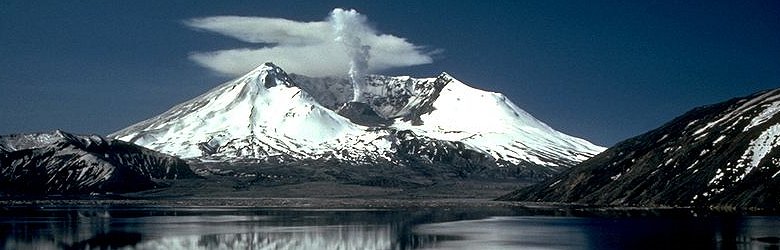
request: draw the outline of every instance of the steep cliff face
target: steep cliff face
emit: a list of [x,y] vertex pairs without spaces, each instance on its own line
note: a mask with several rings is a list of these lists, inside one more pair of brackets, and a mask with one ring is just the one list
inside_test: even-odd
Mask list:
[[183,160],[122,141],[106,139],[99,136],[82,136],[70,134],[60,131],[50,133],[26,134],[0,136],[0,193],[11,195],[85,194],[94,193],[138,191],[157,187],[156,179],[192,178],[197,177]]
[[720,206],[780,209],[780,114],[780,88],[712,105],[697,108],[654,130],[622,142],[598,155],[549,180],[504,196],[502,199],[531,201],[568,202],[609,205],[648,206]]

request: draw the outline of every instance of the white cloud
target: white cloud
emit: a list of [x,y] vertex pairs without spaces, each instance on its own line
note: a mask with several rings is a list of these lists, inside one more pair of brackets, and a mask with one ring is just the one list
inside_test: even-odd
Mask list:
[[327,40],[331,40],[331,33],[329,25],[325,22],[300,22],[278,18],[253,17],[231,16],[216,16],[211,17],[192,19],[185,22],[186,25],[197,29],[210,31],[235,38],[242,41],[253,43],[280,43],[294,45],[298,44],[301,45],[321,43]]
[[[240,48],[208,52],[192,52],[190,58],[201,65],[218,72],[230,75],[241,75],[267,61],[273,62],[289,72],[313,76],[346,75],[349,69],[350,59],[343,44],[336,41],[336,37],[331,18],[316,22],[301,22],[278,18],[230,16],[216,16],[186,20],[184,24],[195,29],[213,32],[234,38],[245,42],[259,44],[262,48]],[[422,47],[415,45],[400,37],[386,34],[380,34],[367,25],[357,35],[365,45],[370,46],[368,69],[373,72],[394,68],[432,63],[431,52],[426,52]]]

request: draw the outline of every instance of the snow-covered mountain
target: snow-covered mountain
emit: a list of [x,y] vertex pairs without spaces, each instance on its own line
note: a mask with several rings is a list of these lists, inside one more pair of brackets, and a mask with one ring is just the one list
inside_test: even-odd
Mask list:
[[571,202],[606,205],[631,206],[718,206],[780,209],[780,89],[774,89],[712,105],[696,108],[660,127],[644,134],[627,140],[553,178],[507,195],[502,199],[515,200],[557,202]]
[[152,179],[175,179],[196,177],[185,161],[122,141],[106,139],[97,135],[87,136],[75,135],[59,131],[48,133],[22,134],[0,136],[0,193],[15,195],[80,194],[88,194],[94,192],[120,192],[135,191],[153,188],[158,186]]
[[[309,159],[334,159],[345,162],[370,163],[378,161],[403,164],[404,155],[428,152],[441,155],[451,149],[458,155],[478,155],[489,158],[497,165],[542,166],[556,170],[567,167],[593,156],[604,149],[584,140],[563,134],[547,126],[516,106],[503,95],[472,88],[445,73],[433,78],[392,77],[375,75],[367,76],[362,99],[368,103],[348,103],[352,97],[352,84],[345,78],[313,78],[297,75],[289,75],[273,64],[266,63],[243,76],[223,84],[200,96],[176,106],[157,116],[116,132],[109,136],[189,159],[231,161],[283,161]],[[410,152],[398,149],[409,149],[409,137],[419,141],[440,142],[429,145],[451,145],[438,148],[417,148],[422,152]]]

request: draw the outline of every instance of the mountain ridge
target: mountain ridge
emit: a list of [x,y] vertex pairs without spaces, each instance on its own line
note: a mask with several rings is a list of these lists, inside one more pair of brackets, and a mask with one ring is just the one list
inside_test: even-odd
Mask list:
[[499,199],[550,202],[568,202],[617,206],[715,206],[776,209],[780,209],[780,166],[780,114],[780,89],[772,89],[710,105],[695,108],[656,129],[626,140],[553,178],[506,195]]
[[0,193],[15,195],[88,194],[92,193],[127,192],[156,188],[162,186],[155,180],[162,179],[196,178],[186,162],[174,157],[160,153],[123,141],[107,139],[97,135],[76,135],[57,130],[53,132],[8,135],[0,136]]

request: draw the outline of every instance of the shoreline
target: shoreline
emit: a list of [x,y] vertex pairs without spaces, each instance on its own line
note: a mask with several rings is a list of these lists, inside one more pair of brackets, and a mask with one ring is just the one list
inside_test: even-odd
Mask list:
[[579,204],[535,202],[499,201],[490,199],[470,198],[398,199],[390,198],[316,198],[312,197],[300,198],[256,197],[190,197],[186,198],[162,199],[124,199],[120,198],[106,199],[73,199],[69,198],[57,199],[43,199],[39,198],[23,199],[0,199],[0,210],[5,210],[29,208],[36,209],[114,209],[168,209],[172,210],[183,209],[250,209],[331,210],[372,210],[449,209],[480,210],[511,210],[521,214],[528,214],[581,217],[602,216],[616,217],[653,216],[686,216],[733,215],[759,216],[764,215],[775,216],[780,215],[780,211],[752,209],[740,209],[724,207],[652,207],[602,206]]
[[297,209],[301,208],[322,209],[395,209],[418,208],[520,208],[524,207],[520,202],[496,201],[488,199],[463,198],[411,199],[365,198],[280,198],[276,197],[260,198],[230,197],[191,197],[189,198],[163,199],[14,199],[0,200],[0,207],[19,207],[40,206],[47,207],[70,206],[80,207],[101,206],[132,206],[170,208],[207,207],[254,208],[284,208]]

